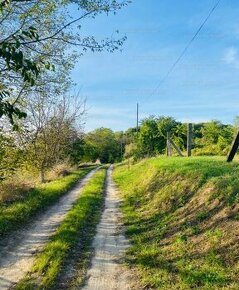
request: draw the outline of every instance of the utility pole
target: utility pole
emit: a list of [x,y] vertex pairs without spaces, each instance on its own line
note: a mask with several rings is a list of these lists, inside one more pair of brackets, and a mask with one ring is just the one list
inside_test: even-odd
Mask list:
[[137,114],[136,118],[137,122],[136,127],[137,136],[138,138],[139,126],[139,105],[137,102]]
[[171,136],[170,132],[167,132],[167,136],[166,149],[166,154],[167,156],[171,156],[172,154],[171,148],[170,137]]
[[121,150],[121,163],[123,159],[123,138],[122,136],[120,140]]
[[192,123],[188,123],[187,134],[187,156],[189,157],[191,156],[192,144]]

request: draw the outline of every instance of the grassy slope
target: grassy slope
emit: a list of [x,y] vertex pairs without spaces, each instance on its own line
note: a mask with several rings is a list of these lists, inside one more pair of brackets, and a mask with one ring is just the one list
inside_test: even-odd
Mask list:
[[78,180],[83,178],[92,168],[86,168],[74,172],[67,176],[51,182],[39,186],[31,190],[26,194],[22,200],[18,200],[11,203],[5,204],[0,204],[0,237],[8,233],[12,230],[17,228],[21,225],[28,221],[30,217],[57,201],[57,199],[65,193],[72,187],[76,184]]
[[176,289],[239,289],[239,249],[238,245],[239,225],[238,203],[239,199],[239,167],[237,163],[227,164],[222,158],[212,158],[200,157],[187,159],[183,158],[160,158],[145,160],[132,166],[130,170],[127,170],[127,165],[119,165],[114,172],[114,178],[124,196],[123,210],[128,234],[132,242],[132,246],[127,255],[128,262],[136,271],[140,278],[141,284],[138,289]]
[[67,281],[68,285],[61,284],[61,277],[66,270],[67,260],[75,259],[75,254],[80,255],[73,250],[80,246],[82,253],[78,258],[82,258],[81,259],[77,268],[80,277],[76,277],[78,286],[84,278],[89,261],[90,255],[83,255],[88,251],[92,241],[96,227],[99,221],[101,210],[103,206],[104,197],[103,193],[106,174],[106,169],[100,169],[93,177],[83,190],[79,198],[73,207],[68,213],[66,217],[56,232],[51,238],[49,242],[38,256],[34,265],[27,277],[16,286],[16,289],[20,290],[27,289],[69,289],[73,281]]

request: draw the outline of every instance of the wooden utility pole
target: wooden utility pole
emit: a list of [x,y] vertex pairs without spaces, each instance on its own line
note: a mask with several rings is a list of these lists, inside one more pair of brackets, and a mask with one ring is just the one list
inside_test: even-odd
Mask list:
[[192,129],[192,123],[188,123],[187,130],[187,156],[189,157],[191,156],[192,144],[192,138],[193,134]]
[[172,154],[171,149],[170,136],[170,132],[167,132],[167,137],[166,152],[167,156],[171,156]]
[[121,152],[121,162],[123,159],[123,140],[122,136],[120,140]]
[[237,150],[239,146],[239,131],[238,131],[235,138],[234,139],[229,153],[227,157],[227,162],[231,162],[236,154],[237,152]]
[[137,114],[136,118],[137,122],[136,127],[137,136],[138,138],[139,126],[139,105],[137,102]]

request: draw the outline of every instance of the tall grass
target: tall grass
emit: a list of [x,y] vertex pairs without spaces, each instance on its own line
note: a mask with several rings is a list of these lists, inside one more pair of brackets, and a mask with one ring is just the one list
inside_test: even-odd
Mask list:
[[29,190],[20,200],[15,200],[9,203],[0,203],[0,236],[6,235],[6,234],[22,225],[30,220],[30,218],[40,211],[44,210],[48,206],[55,202],[89,172],[93,168],[86,168],[74,172],[67,176],[45,184],[39,185],[34,188]]
[[238,206],[239,202],[239,166],[235,163],[227,164],[221,157],[173,158],[166,158],[162,157],[142,161],[134,165],[128,170],[127,165],[121,165],[116,168],[113,176],[122,193],[124,202],[122,208],[127,229],[127,234],[131,240],[132,246],[128,252],[127,257],[128,264],[135,269],[139,276],[139,282],[138,289],[190,289],[239,289],[239,250],[238,246],[239,224]]

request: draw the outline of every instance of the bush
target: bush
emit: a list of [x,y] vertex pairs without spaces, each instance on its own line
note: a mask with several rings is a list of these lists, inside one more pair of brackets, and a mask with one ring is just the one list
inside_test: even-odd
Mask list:
[[47,180],[50,181],[54,180],[60,177],[63,177],[68,175],[73,171],[77,169],[73,166],[69,164],[70,163],[66,161],[56,165],[47,173]]

